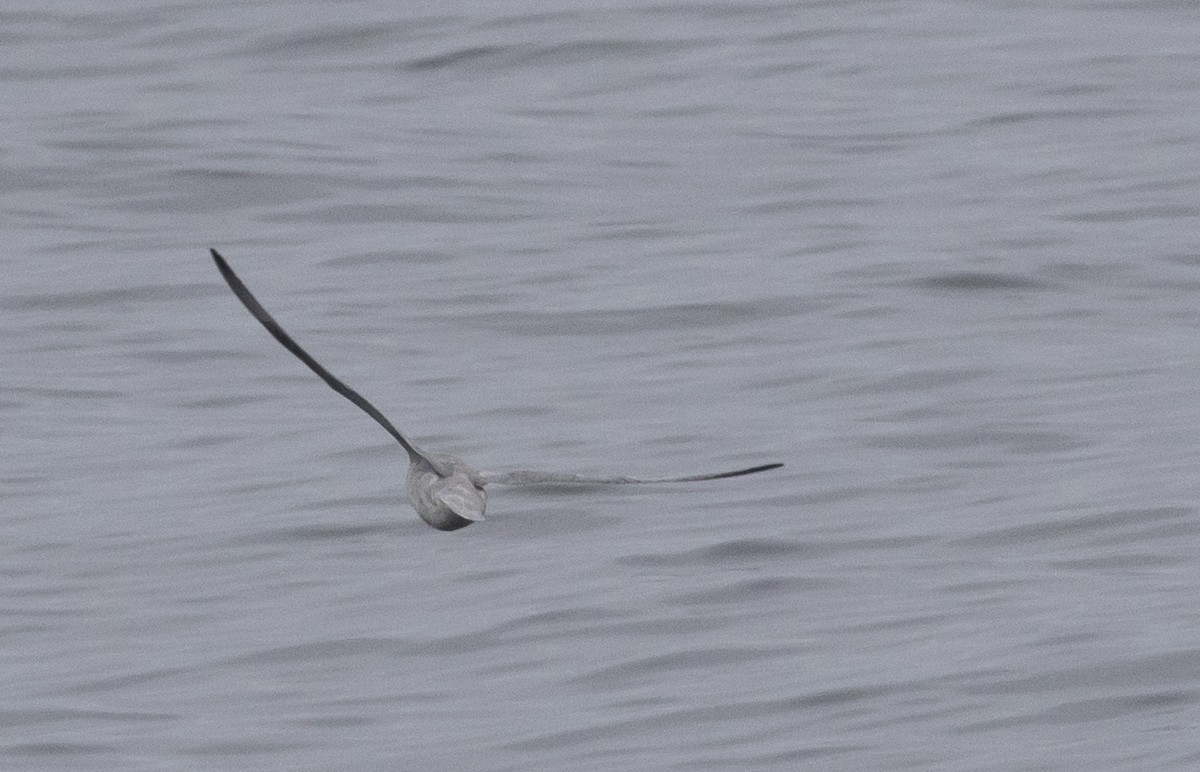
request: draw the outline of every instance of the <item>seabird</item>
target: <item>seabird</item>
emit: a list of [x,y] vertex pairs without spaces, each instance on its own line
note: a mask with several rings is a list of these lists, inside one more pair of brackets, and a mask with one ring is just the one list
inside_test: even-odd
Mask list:
[[725,472],[669,477],[596,476],[523,470],[496,472],[476,470],[457,457],[448,454],[424,451],[402,435],[388,419],[364,397],[328,371],[300,346],[292,338],[265,309],[215,249],[209,250],[221,274],[239,300],[279,343],[304,363],[329,386],[369,415],[397,440],[409,456],[406,490],[410,501],[420,518],[436,530],[453,531],[483,520],[486,504],[485,485],[602,484],[668,483],[712,480],[752,474],[782,467],[782,463],[771,463]]

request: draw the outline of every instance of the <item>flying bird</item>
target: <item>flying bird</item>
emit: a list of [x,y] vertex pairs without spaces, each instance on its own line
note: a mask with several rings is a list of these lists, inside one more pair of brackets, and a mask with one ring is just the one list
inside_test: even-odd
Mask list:
[[409,459],[406,487],[408,498],[421,519],[434,528],[443,531],[453,531],[483,520],[487,498],[485,485],[600,484],[670,483],[713,480],[757,473],[783,467],[782,463],[770,463],[726,472],[668,477],[597,476],[524,470],[497,472],[476,470],[454,455],[425,451],[408,439],[370,402],[322,366],[291,337],[265,309],[215,249],[209,250],[221,274],[239,300],[278,342],[306,365],[329,386],[365,412],[385,429],[407,452]]

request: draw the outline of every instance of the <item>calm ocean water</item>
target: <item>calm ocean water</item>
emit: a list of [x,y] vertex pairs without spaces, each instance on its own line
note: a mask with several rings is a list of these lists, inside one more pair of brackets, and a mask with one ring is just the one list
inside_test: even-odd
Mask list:
[[[512,3],[125,2],[0,11],[0,183],[5,239],[0,342],[0,768],[33,770],[628,769],[1188,770],[1200,767],[1200,56],[1193,3],[1137,2]],[[383,432],[277,346],[228,293],[206,253],[217,246],[300,341],[426,447],[458,453],[477,466],[667,475],[783,460],[780,472],[704,484],[623,489],[493,489],[488,522],[446,535],[423,526],[403,498],[404,453]]]

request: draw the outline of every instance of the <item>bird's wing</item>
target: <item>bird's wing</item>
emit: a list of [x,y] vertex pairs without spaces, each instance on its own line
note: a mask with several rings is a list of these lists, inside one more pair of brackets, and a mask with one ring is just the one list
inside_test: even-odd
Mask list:
[[483,484],[523,485],[558,484],[629,484],[690,482],[720,479],[758,473],[782,467],[783,463],[771,463],[737,470],[705,474],[669,477],[594,476],[565,473],[543,472],[527,470],[519,470],[504,472],[494,472],[482,471],[478,473]]
[[265,309],[235,273],[222,256],[214,249],[209,250],[221,274],[239,300],[279,343],[304,363],[335,391],[346,398],[370,416],[394,437],[412,458],[424,459],[441,474],[445,471],[442,467],[403,436],[380,411],[361,395],[323,367],[297,343],[291,337]]

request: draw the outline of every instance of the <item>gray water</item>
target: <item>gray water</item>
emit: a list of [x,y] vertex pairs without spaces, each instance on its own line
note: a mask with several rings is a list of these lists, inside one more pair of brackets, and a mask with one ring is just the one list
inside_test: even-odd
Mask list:
[[[679,769],[1144,770],[1200,767],[1200,116],[1200,48],[1195,4],[1179,2],[496,3],[124,2],[57,3],[0,12],[0,195],[4,240],[0,298],[0,768],[75,770]],[[423,526],[403,499],[404,452],[272,341],[227,291],[206,253],[218,247],[293,334],[425,447],[459,454],[478,467],[659,475],[785,461],[779,472],[703,484],[612,489],[493,489],[488,522],[446,535]]]

